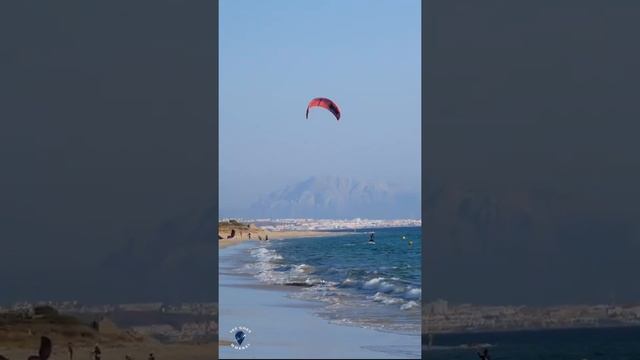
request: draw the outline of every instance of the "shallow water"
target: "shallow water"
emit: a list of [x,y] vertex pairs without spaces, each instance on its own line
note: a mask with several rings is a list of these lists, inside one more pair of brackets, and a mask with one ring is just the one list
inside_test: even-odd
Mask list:
[[[334,322],[401,333],[420,334],[421,264],[421,228],[413,227],[364,230],[351,234],[318,238],[293,239],[263,242],[248,252],[252,260],[240,268],[240,272],[250,274],[263,283],[283,285],[298,289],[290,295],[299,299],[319,301],[325,304],[317,314]],[[370,231],[375,231],[375,244],[368,243]]]
[[252,275],[238,273],[236,269],[252,259],[249,252],[256,247],[257,242],[247,242],[220,251],[220,274],[219,278],[220,294],[220,339],[233,341],[234,335],[232,329],[237,326],[245,326],[252,331],[246,340],[250,347],[244,350],[237,350],[228,345],[220,347],[220,358],[363,358],[367,359],[376,358],[420,358],[420,334],[408,335],[377,331],[359,326],[341,326],[333,324],[313,313],[325,307],[326,303],[301,300],[290,295],[300,292],[300,288],[294,286],[264,285]]

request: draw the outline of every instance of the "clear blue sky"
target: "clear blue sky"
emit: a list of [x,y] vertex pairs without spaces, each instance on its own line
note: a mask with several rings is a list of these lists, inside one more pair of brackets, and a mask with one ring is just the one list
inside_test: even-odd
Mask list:
[[[293,0],[221,0],[219,16],[219,80],[220,100],[219,135],[220,205],[221,215],[243,209],[266,193],[315,175],[334,175],[396,183],[416,191],[420,189],[421,145],[421,33],[420,0],[345,0],[323,1]],[[341,107],[342,117],[338,123],[329,112],[318,108],[311,109],[309,121],[304,118],[307,103],[313,97],[329,97]]]

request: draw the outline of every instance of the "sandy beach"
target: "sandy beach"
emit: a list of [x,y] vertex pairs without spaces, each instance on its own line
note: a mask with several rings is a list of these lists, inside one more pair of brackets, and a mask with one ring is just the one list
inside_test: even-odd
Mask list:
[[[155,358],[159,360],[180,360],[184,359],[203,360],[209,360],[217,358],[217,348],[216,344],[191,345],[185,344],[120,344],[122,345],[101,346],[102,358],[106,360],[115,359],[125,359],[126,354],[136,360],[146,360],[151,352]],[[4,348],[0,347],[0,354],[11,360],[16,359],[21,360],[37,354],[37,349],[26,349]],[[93,359],[93,347],[78,347],[74,349],[74,359]],[[68,359],[69,355],[65,343],[58,346],[54,345],[51,359]]]
[[220,340],[232,341],[234,335],[232,329],[239,326],[246,327],[252,331],[246,338],[247,349],[241,350],[220,343],[220,359],[243,358],[420,358],[420,335],[406,335],[388,332],[383,332],[367,328],[334,324],[314,314],[314,310],[323,305],[315,302],[293,299],[288,296],[291,290],[286,290],[282,287],[261,284],[252,277],[237,274],[232,270],[238,266],[238,260],[246,259],[245,251],[255,246],[256,242],[245,242],[237,246],[220,249],[220,273],[219,277],[220,297]]
[[[270,240],[279,240],[297,238],[320,237],[326,236],[329,234],[333,236],[343,234],[339,232],[315,231],[268,231],[252,225],[239,224],[235,226],[221,223],[219,229],[219,235],[223,237],[223,239],[219,239],[219,250],[229,246],[236,245],[249,240],[259,241],[260,236],[263,240],[267,238]],[[231,235],[231,230],[235,230],[235,237],[227,239],[227,237]],[[251,239],[249,239],[249,234],[251,234]]]
[[37,355],[42,336],[48,337],[52,345],[52,352],[51,359],[69,359],[68,343],[72,345],[74,359],[93,359],[94,346],[98,345],[102,355],[102,359],[125,359],[126,355],[133,359],[147,359],[151,353],[159,360],[202,359],[212,359],[217,357],[219,346],[217,342],[179,342],[167,343],[131,330],[119,328],[109,320],[100,321],[100,330],[98,331],[87,324],[71,316],[54,314],[43,317],[25,318],[21,319],[6,315],[0,319],[0,358],[12,360],[25,359],[33,355]]
[[67,344],[72,343],[74,359],[93,359],[93,351],[96,344],[100,347],[103,359],[125,359],[125,356],[129,356],[133,359],[147,359],[150,353],[153,353],[156,359],[169,360],[192,359],[197,360],[212,359],[217,357],[219,345],[215,342],[205,343],[165,343],[139,335],[134,339],[124,335],[112,333],[105,336],[90,336],[87,331],[84,336],[74,335],[76,328],[60,324],[44,326],[24,323],[12,327],[13,331],[3,331],[0,337],[0,355],[10,360],[19,359],[24,359],[37,354],[40,343],[40,336],[45,335],[52,340],[52,354],[51,359],[69,359],[69,354]]

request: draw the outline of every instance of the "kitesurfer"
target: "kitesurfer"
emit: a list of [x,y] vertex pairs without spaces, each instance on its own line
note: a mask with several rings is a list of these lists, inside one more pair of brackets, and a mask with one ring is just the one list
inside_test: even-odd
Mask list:
[[370,234],[370,238],[368,242],[371,243],[375,243],[374,237],[374,233],[373,232]]

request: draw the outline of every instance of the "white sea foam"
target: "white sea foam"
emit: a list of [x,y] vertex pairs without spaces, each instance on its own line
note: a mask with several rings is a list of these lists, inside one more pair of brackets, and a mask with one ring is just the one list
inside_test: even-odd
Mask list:
[[373,300],[374,301],[379,302],[387,305],[403,303],[404,301],[401,299],[386,295],[384,293],[378,292],[373,296],[369,298]]
[[312,266],[302,263],[304,264],[297,265],[293,265],[292,270],[293,272],[304,273],[310,273],[314,271],[314,269]]
[[274,250],[267,249],[263,247],[259,247],[252,250],[251,251],[251,255],[255,257],[260,261],[272,261],[281,260],[283,259],[281,255],[277,254],[278,253]]
[[399,308],[402,310],[407,310],[411,309],[415,307],[417,307],[420,305],[416,302],[414,301],[410,301],[404,304]]
[[409,299],[416,300],[421,298],[421,289],[419,288],[411,288],[413,289],[409,289],[405,294],[405,298]]
[[357,284],[359,282],[356,280],[351,278],[347,278],[340,284],[343,286],[353,286]]
[[370,280],[366,282],[362,287],[366,289],[375,290],[386,293],[396,292],[400,292],[403,290],[402,287],[393,284],[382,277],[378,277]]
[[244,268],[254,275],[260,281],[270,284],[302,286],[313,286],[326,283],[322,279],[312,274],[315,270],[313,266],[306,264],[296,264],[288,265],[283,263],[283,257],[274,250],[261,247],[250,250],[250,254],[257,260]]

